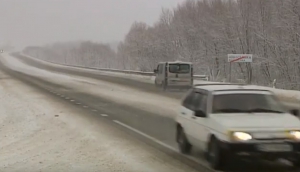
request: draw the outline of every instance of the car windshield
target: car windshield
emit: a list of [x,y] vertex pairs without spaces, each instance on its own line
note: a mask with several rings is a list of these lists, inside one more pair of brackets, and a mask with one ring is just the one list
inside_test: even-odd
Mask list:
[[169,64],[169,72],[172,73],[189,73],[190,71],[190,65],[188,64]]
[[238,93],[240,94],[229,94],[215,95],[213,98],[213,106],[212,113],[282,113],[286,112],[286,110],[282,105],[276,98],[275,96],[267,94],[242,94]]

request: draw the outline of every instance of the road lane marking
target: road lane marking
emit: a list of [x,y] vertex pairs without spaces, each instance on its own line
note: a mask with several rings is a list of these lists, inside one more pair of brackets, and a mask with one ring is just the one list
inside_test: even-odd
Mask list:
[[67,100],[71,99],[69,97],[65,97],[66,101]]
[[114,120],[112,121],[122,126],[135,132],[155,142],[160,145],[165,147],[171,150],[178,152],[178,150],[173,147],[166,144],[153,137],[150,136],[136,129],[121,122],[117,120]]
[[88,108],[88,106],[83,106],[84,108]]
[[82,104],[78,102],[75,104],[79,105]]
[[141,131],[138,130],[132,127],[117,120],[113,120],[113,122],[115,122],[117,124],[121,125],[121,126],[139,134],[149,139],[158,144],[175,152],[178,153],[186,158],[199,164],[205,168],[206,168],[210,171],[214,171],[211,169],[210,168],[206,162],[200,161],[202,160],[195,158],[197,157],[193,157],[181,154],[180,153],[178,149],[166,144],[167,143],[162,142],[157,139],[146,134]]
[[76,100],[71,100],[69,101],[74,102]]
[[98,111],[94,109],[91,111],[96,112]]
[[105,117],[109,116],[105,114],[101,114],[101,116]]

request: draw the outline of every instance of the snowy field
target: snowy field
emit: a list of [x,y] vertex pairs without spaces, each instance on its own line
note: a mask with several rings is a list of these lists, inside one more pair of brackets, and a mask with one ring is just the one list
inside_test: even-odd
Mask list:
[[[107,171],[143,172],[170,171],[175,172],[194,171],[184,164],[135,139],[112,126],[100,120],[96,120],[88,115],[82,115],[86,112],[65,105],[65,103],[56,98],[44,94],[39,91],[11,78],[5,74],[0,73],[0,137],[2,138],[0,142],[0,171],[7,172],[16,171],[29,172],[41,171],[46,172],[55,171],[59,172],[66,171],[72,171],[76,172]],[[28,73],[54,80],[58,77],[58,82],[64,81],[71,83],[75,83],[77,78],[73,78],[65,76],[61,76],[43,71],[37,71],[33,68],[30,69],[17,63],[9,55],[3,58],[5,59],[9,58],[9,65],[20,70],[24,70]],[[126,90],[115,89],[126,94]]]
[[[37,59],[29,56],[25,54],[20,54],[39,62],[42,63],[54,66],[59,66],[68,68],[72,68],[77,70],[81,70],[88,71],[92,73],[105,74],[105,75],[116,76],[144,82],[154,84],[154,81],[155,77],[153,76],[146,76],[131,74],[125,74],[114,72],[97,71],[92,69],[85,69],[60,65],[49,63],[42,60]],[[259,86],[257,87],[259,87],[273,91],[274,93],[278,95],[279,98],[285,102],[290,103],[300,103],[300,91],[290,90],[277,89],[269,87]],[[216,82],[212,82],[197,80],[195,80],[194,84],[205,83],[214,83]]]

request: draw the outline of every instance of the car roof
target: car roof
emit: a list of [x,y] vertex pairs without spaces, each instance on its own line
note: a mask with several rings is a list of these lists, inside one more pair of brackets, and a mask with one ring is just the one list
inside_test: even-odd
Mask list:
[[194,88],[199,89],[201,89],[209,91],[243,91],[243,90],[247,91],[251,90],[252,91],[271,91],[267,89],[267,88],[259,86],[253,85],[234,84],[229,83],[208,83],[204,84],[196,84],[194,87]]
[[159,62],[159,64],[166,64],[164,63],[173,64],[192,64],[192,62],[188,62],[178,61],[172,61],[168,62]]

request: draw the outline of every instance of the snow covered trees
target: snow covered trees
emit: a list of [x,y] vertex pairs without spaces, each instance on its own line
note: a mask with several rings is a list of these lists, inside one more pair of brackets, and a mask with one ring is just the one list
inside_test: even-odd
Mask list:
[[158,61],[175,60],[179,59],[194,62],[196,72],[200,74],[206,73],[216,80],[228,79],[228,69],[227,54],[235,53],[242,54],[250,53],[254,55],[254,60],[252,64],[243,64],[241,63],[233,65],[233,79],[249,80],[255,84],[270,85],[276,78],[278,86],[283,88],[300,89],[300,71],[299,67],[300,55],[300,0],[230,0],[226,1],[218,0],[188,0],[173,10],[163,10],[160,18],[154,26],[143,26],[143,32],[137,32],[132,28],[126,37],[136,37],[136,41],[140,45],[133,46],[133,42],[125,41],[120,47],[124,53],[132,51],[139,52],[136,56],[134,61],[137,66],[141,67],[147,61],[149,72]]
[[[237,63],[232,66],[232,79],[237,80],[249,81],[254,84],[269,85],[276,79],[278,88],[300,89],[300,0],[294,0],[187,0],[173,9],[163,9],[160,18],[152,27],[142,22],[134,22],[124,40],[119,44],[117,53],[113,52],[107,45],[88,42],[83,42],[75,44],[58,44],[46,48],[54,50],[55,54],[59,54],[56,59],[57,62],[77,65],[103,67],[148,71],[152,71],[158,62],[162,61],[179,60],[190,61],[195,64],[195,72],[198,74],[209,74],[213,80],[228,80],[229,74],[229,65],[227,61],[227,54],[253,54],[253,63],[249,64],[241,63]],[[55,60],[54,57],[48,59]]]

